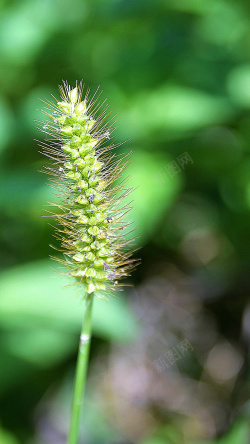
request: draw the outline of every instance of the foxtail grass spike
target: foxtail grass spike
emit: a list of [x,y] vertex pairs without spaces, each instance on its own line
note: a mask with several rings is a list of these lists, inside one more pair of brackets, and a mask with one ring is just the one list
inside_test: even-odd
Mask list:
[[128,165],[128,155],[117,155],[113,150],[119,146],[112,142],[113,132],[115,128],[107,106],[98,103],[97,93],[90,99],[88,89],[83,99],[83,86],[81,82],[72,88],[67,82],[63,82],[63,86],[59,87],[61,97],[60,101],[45,101],[47,121],[41,123],[40,130],[49,135],[47,139],[40,143],[43,153],[51,160],[50,165],[45,168],[57,190],[61,199],[55,204],[50,204],[56,207],[56,211],[48,211],[55,222],[55,235],[62,245],[59,249],[63,254],[63,258],[54,258],[67,267],[65,274],[73,277],[75,281],[84,287],[85,293],[89,294],[93,293],[100,297],[106,297],[110,292],[121,288],[120,280],[127,276],[135,264],[135,260],[130,258],[132,254],[131,247],[133,240],[128,238],[131,223],[123,219],[130,209],[130,204],[122,202],[130,193],[133,189],[123,187],[127,180],[119,181],[120,177]]

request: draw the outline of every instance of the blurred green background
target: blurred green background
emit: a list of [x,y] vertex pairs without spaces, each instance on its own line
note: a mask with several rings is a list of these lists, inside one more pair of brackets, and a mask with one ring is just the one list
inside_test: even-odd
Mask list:
[[85,410],[81,431],[83,444],[249,444],[249,355],[247,351],[250,335],[249,269],[250,177],[250,3],[245,0],[22,0],[0,0],[0,246],[0,444],[62,444],[66,442],[75,362],[83,307],[74,287],[64,287],[65,280],[51,269],[57,266],[49,260],[53,231],[44,215],[44,204],[54,198],[45,176],[38,172],[46,161],[39,153],[35,139],[41,138],[34,121],[42,118],[40,99],[49,99],[51,93],[58,97],[57,86],[63,79],[74,85],[82,77],[93,93],[99,84],[112,109],[118,112],[116,137],[119,142],[130,138],[122,151],[135,150],[129,172],[132,176],[130,184],[135,187],[133,216],[136,225],[142,263],[128,281],[135,285],[107,303],[101,301],[95,304],[94,327]]

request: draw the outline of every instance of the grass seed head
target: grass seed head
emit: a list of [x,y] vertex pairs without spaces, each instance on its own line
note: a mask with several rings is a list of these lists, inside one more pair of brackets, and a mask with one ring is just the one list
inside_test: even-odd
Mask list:
[[132,190],[123,186],[119,179],[128,164],[126,156],[118,156],[112,151],[118,146],[109,142],[115,129],[106,107],[100,106],[96,98],[89,99],[89,92],[82,98],[83,89],[82,82],[72,89],[65,81],[59,88],[61,96],[60,101],[46,102],[47,109],[43,112],[47,115],[47,120],[41,124],[40,129],[50,137],[40,144],[44,154],[50,158],[50,165],[45,168],[60,195],[59,203],[51,204],[56,207],[56,211],[51,213],[56,225],[55,233],[61,244],[60,250],[63,254],[63,258],[53,258],[67,266],[66,274],[72,276],[76,282],[84,286],[86,293],[94,293],[100,297],[104,297],[111,291],[120,288],[119,280],[127,276],[135,265],[135,260],[131,258],[132,253],[130,245],[134,242],[128,235],[128,229],[131,224],[123,219],[130,209],[129,204],[124,204],[123,200]]

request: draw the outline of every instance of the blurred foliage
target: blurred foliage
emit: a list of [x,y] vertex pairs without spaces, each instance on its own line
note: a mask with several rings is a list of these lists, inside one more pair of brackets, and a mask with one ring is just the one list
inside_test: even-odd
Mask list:
[[[250,4],[245,0],[70,0],[0,0],[0,269],[0,444],[41,444],[65,442],[79,329],[82,316],[81,297],[74,286],[64,287],[65,279],[54,272],[48,258],[53,237],[53,230],[44,210],[45,203],[56,198],[40,171],[44,162],[33,139],[41,138],[34,121],[41,119],[42,100],[57,94],[57,85],[64,79],[73,84],[82,77],[93,93],[99,85],[113,110],[118,111],[116,141],[131,140],[117,150],[126,153],[131,149],[135,152],[127,173],[131,175],[130,185],[134,187],[134,208],[130,215],[137,227],[136,247],[141,247],[142,264],[129,280],[136,286],[108,301],[96,302],[86,417],[82,431],[84,443],[93,444],[183,444],[220,444],[247,443],[249,438],[248,414],[249,376],[247,346],[250,336],[249,277],[250,171]],[[159,376],[152,366],[152,361],[185,338],[189,338],[195,350]]]

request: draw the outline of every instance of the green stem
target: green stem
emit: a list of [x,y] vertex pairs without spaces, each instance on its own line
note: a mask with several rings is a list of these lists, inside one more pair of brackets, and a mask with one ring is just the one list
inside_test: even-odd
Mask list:
[[78,355],[76,369],[74,389],[72,403],[71,417],[71,421],[68,439],[68,444],[77,444],[79,434],[80,416],[82,403],[85,386],[89,352],[91,336],[91,330],[92,310],[94,295],[94,293],[87,295],[85,312],[80,339]]

